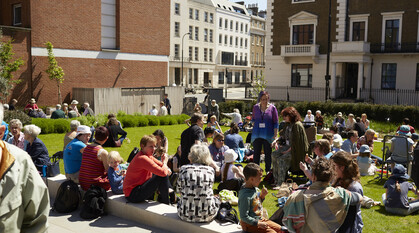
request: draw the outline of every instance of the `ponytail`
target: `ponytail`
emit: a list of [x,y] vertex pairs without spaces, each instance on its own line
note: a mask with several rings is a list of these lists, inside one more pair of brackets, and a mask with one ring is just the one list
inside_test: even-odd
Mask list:
[[401,192],[401,188],[398,180],[397,180],[395,185],[396,189],[397,192]]

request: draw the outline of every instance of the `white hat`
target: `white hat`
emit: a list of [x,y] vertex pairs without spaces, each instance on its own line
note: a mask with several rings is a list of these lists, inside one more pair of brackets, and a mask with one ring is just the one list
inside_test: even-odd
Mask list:
[[338,112],[337,116],[342,116],[342,113],[340,112]]
[[76,100],[74,100],[70,103],[72,104],[76,104],[76,106],[79,102]]
[[91,134],[91,132],[90,127],[89,127],[85,125],[81,125],[77,127],[77,132],[76,137],[82,134]]
[[36,103],[36,100],[33,98],[31,98],[29,102],[32,103]]
[[340,148],[342,145],[342,140],[338,139],[334,139],[333,142],[333,147],[335,147]]
[[238,154],[232,149],[229,149],[224,152],[224,157],[225,163],[231,163],[238,159]]

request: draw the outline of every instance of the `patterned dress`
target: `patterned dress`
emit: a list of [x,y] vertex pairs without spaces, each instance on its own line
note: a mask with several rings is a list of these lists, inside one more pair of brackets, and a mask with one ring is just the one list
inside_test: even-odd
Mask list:
[[177,184],[177,188],[181,193],[181,197],[178,203],[178,215],[183,221],[192,222],[209,222],[214,219],[218,211],[218,204],[216,199],[213,194],[213,188],[215,173],[214,169],[208,166],[197,164],[189,164],[181,167]]

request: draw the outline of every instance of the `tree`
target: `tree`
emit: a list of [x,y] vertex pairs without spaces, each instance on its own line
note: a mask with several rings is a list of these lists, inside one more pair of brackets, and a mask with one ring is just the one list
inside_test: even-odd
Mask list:
[[[7,101],[9,95],[9,91],[15,86],[13,85],[21,82],[21,80],[13,80],[13,73],[20,69],[24,62],[20,57],[12,62],[13,55],[14,55],[12,43],[12,39],[6,42],[0,42],[0,91],[1,95],[0,96],[0,100]],[[0,40],[2,37],[2,33],[0,29]]]
[[49,75],[50,80],[55,80],[58,88],[58,103],[62,104],[62,99],[61,94],[60,87],[64,80],[64,74],[63,69],[59,66],[58,66],[57,62],[53,53],[53,46],[50,42],[46,42],[45,44],[47,48],[48,52],[48,56],[49,66],[47,70],[46,71]]
[[252,93],[252,96],[256,98],[257,99],[260,92],[266,90],[267,82],[264,77],[263,75],[257,75],[254,81]]

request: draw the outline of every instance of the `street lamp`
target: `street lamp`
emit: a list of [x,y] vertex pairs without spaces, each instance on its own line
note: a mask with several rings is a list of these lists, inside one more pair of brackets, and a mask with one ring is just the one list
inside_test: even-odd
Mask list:
[[182,50],[181,54],[182,52],[181,57],[181,77],[183,83],[183,77],[184,79],[183,74],[183,41],[185,36],[190,34],[192,33],[189,32],[185,33],[182,37],[182,46],[181,50]]
[[330,52],[331,42],[330,38],[331,34],[331,0],[329,0],[329,6],[328,25],[328,33],[327,52],[327,56],[326,73],[325,77],[326,85],[326,89],[325,98],[326,102],[330,97],[330,95],[329,88],[330,90],[329,83],[331,79],[329,71],[330,57]]
[[227,98],[227,85],[228,75],[228,71],[226,67],[225,72],[226,70],[225,81],[225,101]]

